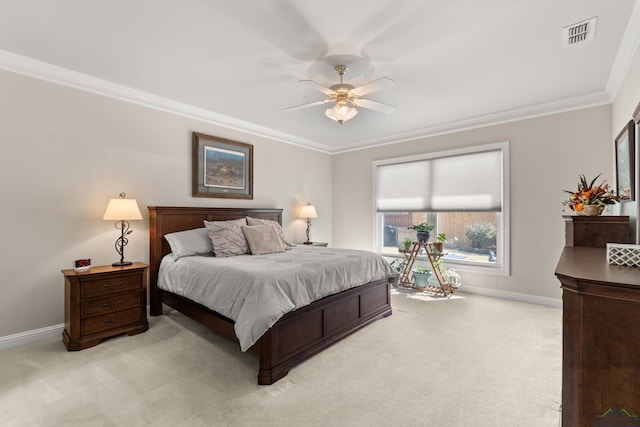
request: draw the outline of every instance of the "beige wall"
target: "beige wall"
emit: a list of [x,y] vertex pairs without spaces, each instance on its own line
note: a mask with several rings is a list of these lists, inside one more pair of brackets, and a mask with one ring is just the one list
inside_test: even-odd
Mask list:
[[[640,100],[640,49],[638,49],[632,61],[620,88],[616,96],[612,105],[612,142],[617,135],[632,118],[633,113]],[[640,196],[640,182],[636,181],[636,201],[621,203],[621,210],[620,214],[630,216],[635,220],[637,217],[637,201]],[[640,146],[636,143],[636,170],[640,172],[640,165],[638,161],[640,158]],[[637,221],[631,221],[634,225]],[[638,127],[635,131],[638,132]]]
[[[73,259],[90,257],[94,265],[109,264],[119,258],[112,247],[118,235],[113,223],[101,220],[108,200],[123,191],[138,201],[145,220],[132,222],[133,233],[125,250],[126,259],[148,261],[148,215],[146,207],[150,205],[203,206],[277,207],[284,209],[283,222],[288,238],[297,241],[304,241],[304,222],[296,217],[298,208],[309,200],[316,205],[320,217],[313,221],[312,238],[330,242],[332,222],[332,161],[330,155],[250,135],[183,117],[7,72],[0,70],[0,141],[2,148],[0,159],[0,185],[3,201],[0,217],[2,232],[0,243],[1,260],[0,337],[63,323],[63,277],[59,270],[69,268]],[[200,198],[191,198],[191,131],[233,139],[254,145],[254,201]]]
[[[312,239],[331,242],[334,246],[373,249],[371,166],[373,160],[508,140],[511,144],[511,277],[463,274],[464,284],[482,289],[529,294],[546,298],[559,298],[560,290],[552,272],[564,242],[561,189],[574,187],[579,172],[591,176],[601,172],[613,182],[613,138],[629,119],[640,98],[640,54],[638,50],[613,105],[587,109],[332,156],[210,124],[0,70],[0,141],[3,151],[0,160],[0,192],[4,201],[0,214],[3,231],[0,241],[1,261],[0,337],[55,325],[63,322],[63,282],[60,270],[70,268],[72,259],[90,257],[95,265],[110,263],[118,258],[112,246],[118,234],[112,223],[101,220],[108,199],[123,191],[138,201],[145,220],[134,222],[126,255],[131,260],[148,261],[148,205],[284,207],[284,225],[289,238],[298,241],[304,240],[304,223],[295,217],[298,206],[310,201],[316,205],[319,217],[313,221]],[[191,131],[196,131],[253,144],[255,157],[254,201],[191,198]],[[622,213],[634,215],[636,203],[622,205]]]
[[561,190],[574,188],[580,172],[592,177],[601,172],[611,180],[613,172],[612,165],[613,147],[611,137],[611,106],[598,107],[492,126],[446,135],[335,155],[334,160],[334,191],[333,241],[335,246],[373,249],[372,161],[377,160],[510,140],[511,191],[510,195],[511,217],[511,273],[510,277],[461,273],[464,284],[488,290],[528,294],[545,298],[560,298],[559,284],[553,274],[558,257],[564,244],[563,197]]

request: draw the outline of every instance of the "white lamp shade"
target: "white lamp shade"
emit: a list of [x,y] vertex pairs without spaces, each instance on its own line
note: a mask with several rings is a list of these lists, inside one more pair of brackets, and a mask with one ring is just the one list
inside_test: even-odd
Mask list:
[[308,204],[304,206],[303,206],[300,211],[300,217],[303,218],[317,218],[316,208],[312,205]]
[[115,199],[110,199],[102,220],[113,220],[117,221],[124,220],[141,220],[142,218],[139,208],[135,199],[113,198]]
[[330,108],[325,111],[325,115],[335,121],[341,123],[349,120],[357,115],[357,110],[345,104],[336,104],[334,107]]

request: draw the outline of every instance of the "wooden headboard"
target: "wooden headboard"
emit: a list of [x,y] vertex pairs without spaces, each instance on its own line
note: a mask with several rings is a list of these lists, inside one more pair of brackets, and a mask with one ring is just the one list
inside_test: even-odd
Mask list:
[[149,206],[150,223],[149,227],[150,243],[150,280],[149,289],[151,312],[160,309],[162,302],[158,299],[157,284],[158,270],[163,257],[171,252],[169,245],[164,236],[169,233],[204,227],[203,221],[218,221],[238,219],[248,216],[257,218],[274,220],[282,224],[282,209],[209,208],[205,207],[171,207]]

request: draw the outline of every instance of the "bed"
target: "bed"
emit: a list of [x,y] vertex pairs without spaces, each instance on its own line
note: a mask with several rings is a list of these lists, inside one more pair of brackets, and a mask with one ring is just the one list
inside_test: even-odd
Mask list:
[[[323,298],[288,313],[283,316],[261,336],[248,350],[258,355],[259,362],[258,384],[265,385],[272,384],[287,375],[290,369],[341,339],[378,319],[391,315],[390,290],[393,278],[386,278],[372,281]],[[203,227],[203,221],[225,221],[250,217],[282,223],[282,209],[215,208],[193,207],[150,207],[150,281],[149,285],[150,315],[155,316],[162,315],[164,304],[199,322],[221,336],[236,342],[240,342],[234,329],[234,321],[223,315],[185,297],[158,287],[158,274],[163,257],[172,251],[164,236],[168,234]]]

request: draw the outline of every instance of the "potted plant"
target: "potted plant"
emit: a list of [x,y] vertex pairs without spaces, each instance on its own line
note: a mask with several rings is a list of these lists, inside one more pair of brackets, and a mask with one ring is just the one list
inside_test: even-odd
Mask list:
[[421,288],[423,289],[429,286],[429,279],[431,276],[431,271],[423,267],[419,267],[412,270],[413,276],[413,280],[417,288]]
[[426,222],[422,222],[424,223],[417,224],[410,227],[408,228],[411,229],[416,230],[417,234],[417,238],[419,242],[423,243],[428,241],[430,234],[431,230],[433,230],[434,226]]
[[596,216],[601,214],[606,205],[613,204],[618,201],[618,197],[610,188],[605,179],[599,185],[595,185],[596,180],[602,175],[598,175],[588,184],[585,176],[580,174],[577,191],[564,190],[564,192],[570,194],[570,199],[563,201],[564,205],[575,211],[577,215]]
[[446,234],[444,233],[441,233],[437,234],[437,241],[434,245],[437,251],[441,253],[443,252],[443,248],[445,243],[447,243]]
[[431,275],[431,271],[425,268],[421,267],[420,268],[416,268],[412,270],[414,282],[416,287],[421,288],[425,288],[428,286],[430,277]]
[[401,241],[399,250],[402,252],[409,252],[413,243],[412,239],[406,237]]

